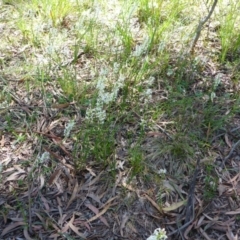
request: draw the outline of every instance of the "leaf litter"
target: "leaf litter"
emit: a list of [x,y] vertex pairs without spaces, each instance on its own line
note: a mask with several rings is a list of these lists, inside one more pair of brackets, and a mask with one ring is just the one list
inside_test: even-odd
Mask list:
[[[23,109],[12,117],[16,124],[16,129],[21,129],[27,136],[23,143],[9,144],[14,138],[9,131],[4,131],[4,139],[1,151],[2,164],[5,166],[2,172],[1,195],[2,201],[1,208],[6,211],[1,220],[1,238],[15,236],[32,239],[32,236],[40,236],[44,239],[65,238],[64,236],[78,236],[84,239],[105,239],[113,236],[120,238],[145,239],[149,233],[149,229],[153,229],[159,225],[164,226],[168,233],[170,239],[176,239],[173,237],[181,231],[181,226],[177,222],[183,222],[185,209],[187,208],[188,190],[177,179],[173,180],[169,175],[163,182],[166,191],[165,196],[165,206],[161,207],[157,200],[159,186],[154,182],[141,184],[136,180],[129,182],[126,177],[129,171],[123,159],[127,154],[120,156],[116,178],[114,186],[110,187],[106,181],[109,177],[108,172],[90,165],[80,172],[75,171],[70,145],[65,147],[61,140],[64,136],[55,133],[62,128],[62,122],[66,120],[60,118],[41,125],[41,129],[37,126],[32,126],[28,133],[23,122],[19,124],[19,118],[17,114],[28,114]],[[198,172],[195,190],[194,211],[194,220],[185,228],[184,235],[185,239],[191,239],[190,235],[195,232],[206,239],[216,239],[216,236],[225,236],[229,239],[237,239],[238,235],[239,223],[237,219],[239,212],[239,165],[237,156],[229,158],[232,167],[227,171],[216,165],[216,171],[221,181],[218,186],[218,195],[209,202],[203,200],[202,183],[203,173]],[[49,153],[49,158],[39,163],[39,158],[33,158],[35,149]],[[165,137],[164,135],[146,134],[147,142],[160,137]],[[28,221],[17,220],[19,216],[23,217],[21,209],[29,209],[24,213]],[[52,169],[51,173],[47,174],[41,173],[40,169],[46,168]],[[44,139],[46,143],[39,145],[37,135]],[[29,175],[33,177],[34,181],[28,182]],[[31,230],[25,227],[31,223]],[[34,159],[31,167],[29,159]],[[228,138],[226,146],[230,147]],[[208,160],[203,160],[201,164],[208,162]],[[26,189],[25,181],[28,185],[29,190]],[[16,101],[15,108],[20,104]],[[122,195],[125,188],[126,196]],[[199,239],[196,234],[194,239]],[[215,162],[216,158],[211,160]]]
[[[36,239],[67,239],[71,237],[85,239],[146,239],[154,229],[160,226],[165,228],[170,239],[203,239],[223,239],[236,240],[240,234],[240,224],[238,216],[240,207],[239,199],[240,187],[238,147],[239,143],[230,131],[224,134],[225,146],[222,146],[220,138],[216,138],[213,143],[214,149],[209,155],[202,158],[200,170],[196,174],[196,183],[192,192],[194,196],[191,202],[187,201],[190,196],[190,188],[193,178],[187,176],[184,182],[172,174],[168,174],[163,182],[163,189],[159,189],[161,184],[153,180],[143,181],[135,177],[131,182],[128,178],[130,170],[127,165],[127,153],[125,143],[125,132],[121,133],[122,139],[116,141],[119,152],[116,157],[118,162],[115,179],[110,176],[111,168],[103,169],[97,165],[89,163],[80,171],[76,171],[74,159],[72,152],[73,138],[67,143],[63,141],[64,124],[73,116],[78,124],[76,128],[81,128],[82,117],[78,114],[82,109],[75,102],[60,104],[54,97],[49,108],[46,104],[47,100],[42,97],[41,91],[32,88],[30,96],[23,86],[27,80],[13,74],[8,76],[1,76],[1,90],[7,85],[12,100],[6,113],[10,116],[13,123],[10,130],[7,125],[7,118],[1,115],[0,120],[1,139],[0,160],[4,170],[1,172],[0,195],[0,236],[5,239],[15,238]],[[160,159],[155,159],[155,150],[149,147],[155,139],[167,141],[174,131],[171,127],[166,132],[165,127],[174,123],[165,119],[159,126],[160,131],[147,130],[144,147],[152,157],[152,169],[149,170],[153,177],[157,174],[154,170],[165,167]],[[213,161],[214,171],[219,176],[218,189],[218,194],[210,200],[204,200],[204,163]],[[12,63],[17,62],[23,53],[31,50],[30,46],[26,45],[18,48],[9,48]],[[63,95],[56,84],[46,84],[46,91],[54,95]],[[209,74],[215,66],[210,62],[204,76]],[[49,153],[49,157],[41,160],[37,155],[45,152]],[[226,166],[219,166],[216,161],[219,155]],[[27,120],[31,116],[36,116],[37,121],[29,124]],[[171,162],[171,156],[166,152],[165,161]],[[190,221],[184,221],[189,217],[186,213],[191,208]],[[131,124],[126,124],[127,132],[133,128]],[[84,66],[86,59],[81,63],[82,57],[77,64]],[[228,127],[235,129],[239,122]],[[168,169],[177,170],[172,166],[168,165]],[[164,92],[160,99],[166,99]],[[71,64],[74,60],[70,59],[67,64]],[[159,195],[164,202],[159,202]],[[66,110],[67,114],[63,114],[62,110]],[[16,136],[20,137],[17,142]]]

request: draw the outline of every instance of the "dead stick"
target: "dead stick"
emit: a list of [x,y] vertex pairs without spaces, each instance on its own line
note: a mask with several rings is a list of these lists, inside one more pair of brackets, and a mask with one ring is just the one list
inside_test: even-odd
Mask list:
[[190,51],[191,55],[192,54],[194,53],[194,49],[197,42],[199,38],[203,27],[206,22],[208,21],[212,14],[217,4],[218,0],[215,0],[208,15],[201,21],[200,21],[198,26],[196,30],[196,34],[191,46]]
[[228,155],[223,159],[222,164],[222,168],[224,166],[226,161],[231,157],[233,153],[240,143],[240,140],[238,140],[233,146],[230,151]]

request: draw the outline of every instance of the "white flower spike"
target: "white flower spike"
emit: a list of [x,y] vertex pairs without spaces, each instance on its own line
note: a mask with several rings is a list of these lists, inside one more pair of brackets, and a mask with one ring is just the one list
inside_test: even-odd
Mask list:
[[148,236],[147,240],[166,240],[167,238],[166,232],[164,228],[163,229],[159,228],[155,229],[153,234],[149,237]]

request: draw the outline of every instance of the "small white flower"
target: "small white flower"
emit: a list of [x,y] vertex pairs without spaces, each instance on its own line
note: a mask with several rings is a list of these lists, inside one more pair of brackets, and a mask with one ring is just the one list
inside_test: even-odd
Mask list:
[[160,169],[158,172],[158,174],[163,175],[161,174],[166,174],[167,170],[166,172],[166,169]]
[[173,69],[169,68],[167,71],[167,76],[169,76],[169,77],[173,75],[174,73]]
[[159,228],[155,229],[153,234],[149,237],[148,236],[147,240],[166,240],[167,238],[166,232],[164,228],[163,229]]
[[141,45],[137,45],[135,50],[132,55],[136,57],[138,57],[142,55],[144,53],[145,53],[148,48],[150,43],[150,39],[148,38],[147,37]]
[[103,78],[99,78],[97,82],[96,88],[100,91],[104,91],[105,87],[105,79]]
[[95,112],[96,117],[99,121],[102,125],[103,124],[105,119],[106,119],[106,111],[103,109],[99,109],[101,108],[97,109],[96,107],[96,114]]
[[64,134],[65,138],[68,138],[70,134],[70,133],[73,128],[75,124],[74,120],[73,120],[69,121],[69,122],[65,128],[64,130]]
[[86,114],[86,119],[90,121],[88,122],[93,122],[94,119],[99,119],[97,120],[101,123],[103,123],[106,117],[106,112],[101,105],[98,104],[95,108],[91,108],[91,107],[87,109]]
[[114,92],[117,91],[122,87],[123,87],[125,78],[123,75],[120,75],[114,86],[113,92],[114,90]]
[[146,127],[148,122],[144,119],[141,119],[140,125],[143,127]]
[[148,86],[152,86],[155,80],[155,77],[151,76],[150,76],[148,80],[146,81],[148,85]]
[[101,68],[100,72],[100,76],[107,76],[108,74],[108,70],[105,68],[106,69],[102,68]]
[[114,73],[118,73],[120,66],[120,64],[116,62],[114,62],[113,69]]
[[0,108],[4,108],[3,109],[7,107],[8,106],[8,102],[6,101],[4,101],[0,103]]
[[114,100],[115,98],[114,93],[102,92],[100,93],[102,94],[99,94],[98,102],[104,104],[102,103],[107,104],[108,104]]
[[210,98],[213,103],[214,98],[216,98],[216,93],[215,92],[211,92]]
[[43,162],[49,161],[47,160],[51,157],[50,156],[49,152],[44,152],[39,159],[38,159],[40,163],[45,163]]
[[146,96],[150,96],[151,98],[152,94],[152,90],[150,89],[146,89],[145,94]]
[[143,101],[145,102],[143,103],[147,103],[151,101],[152,99],[152,90],[148,88],[149,89],[146,89],[143,93],[142,91],[140,100]]
[[91,122],[95,120],[97,120],[101,123],[103,123],[106,118],[106,109],[110,103],[116,100],[119,90],[123,87],[125,78],[121,73],[119,77],[119,78],[114,84],[114,85],[111,90],[106,89],[106,86],[108,82],[107,74],[109,74],[108,70],[102,68],[100,72],[100,76],[97,81],[96,88],[98,93],[97,96],[96,106],[91,106],[87,109],[86,114],[86,119],[90,121]]

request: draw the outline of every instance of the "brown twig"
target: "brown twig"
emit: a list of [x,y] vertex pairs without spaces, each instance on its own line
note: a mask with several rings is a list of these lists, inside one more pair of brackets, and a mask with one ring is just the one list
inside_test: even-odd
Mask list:
[[197,42],[200,36],[202,29],[204,25],[209,19],[213,13],[214,10],[217,4],[218,0],[214,0],[214,2],[211,8],[211,9],[208,14],[204,19],[200,21],[196,30],[196,33],[195,38],[194,38],[190,48],[190,53],[192,54],[194,53],[194,49]]
[[238,140],[232,147],[228,155],[223,159],[221,167],[223,167],[224,166],[226,161],[230,158],[231,158],[232,155],[235,150],[240,144],[240,140]]

